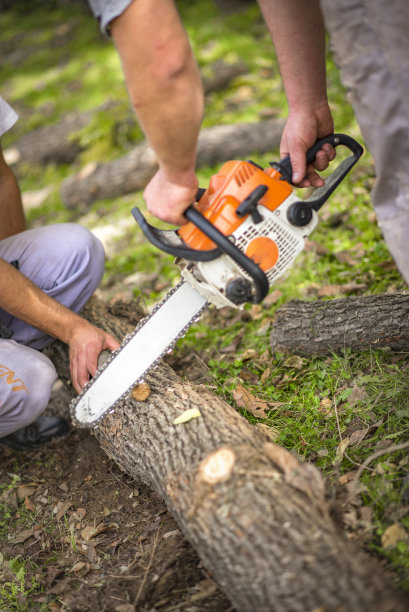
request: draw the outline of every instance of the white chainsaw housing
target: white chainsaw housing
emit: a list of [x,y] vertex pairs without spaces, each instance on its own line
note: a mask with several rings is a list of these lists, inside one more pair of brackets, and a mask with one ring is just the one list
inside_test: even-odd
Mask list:
[[[298,227],[290,223],[287,218],[287,211],[290,205],[300,200],[292,193],[279,207],[271,211],[259,203],[258,210],[263,218],[261,222],[256,224],[249,215],[230,237],[234,244],[244,252],[251,241],[257,237],[267,237],[274,241],[278,249],[278,258],[274,266],[265,272],[271,289],[275,280],[284,274],[304,248],[306,239],[316,227],[318,223],[318,214],[313,210],[312,219],[308,224],[302,227]],[[228,255],[224,254],[213,260],[205,262],[188,262],[184,260],[177,261],[181,271],[182,277],[210,302],[219,308],[226,306],[231,306],[235,308],[243,308],[244,305],[238,305],[230,301],[225,294],[225,290],[229,282],[240,277],[249,278],[248,274],[235,262]]]

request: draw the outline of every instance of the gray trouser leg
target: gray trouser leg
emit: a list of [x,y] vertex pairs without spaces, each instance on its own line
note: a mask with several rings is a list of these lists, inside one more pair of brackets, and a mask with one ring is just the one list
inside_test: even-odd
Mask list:
[[0,438],[24,427],[37,419],[47,406],[53,385],[57,378],[57,373],[51,361],[39,351],[21,345],[12,340],[0,340]]
[[[60,224],[29,230],[0,241],[0,257],[9,262],[17,260],[21,272],[29,278],[47,294],[74,311],[79,311],[92,295],[101,280],[104,268],[104,251],[101,243],[86,229],[76,224]],[[39,352],[52,340],[49,336],[0,309],[0,318],[13,333],[12,340],[0,340],[0,438],[25,426],[35,420],[47,406],[52,387],[57,377],[54,366],[49,359]]]
[[372,197],[378,220],[389,249],[405,279],[409,284],[409,241],[407,236],[409,228],[409,12],[409,0],[321,0],[321,5],[337,63],[340,69],[343,83],[347,87],[363,136],[374,159],[377,178]]

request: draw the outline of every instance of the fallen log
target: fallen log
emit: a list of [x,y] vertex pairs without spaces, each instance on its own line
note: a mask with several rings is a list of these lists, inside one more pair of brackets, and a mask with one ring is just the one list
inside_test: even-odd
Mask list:
[[298,300],[290,301],[276,311],[270,339],[273,352],[290,351],[305,356],[344,351],[346,347],[354,350],[389,349],[396,351],[407,351],[409,346],[409,292],[397,292],[370,296],[362,296],[310,302]]
[[58,123],[37,128],[20,137],[13,145],[4,151],[6,161],[11,165],[20,164],[24,162],[38,165],[51,163],[55,164],[72,163],[76,158],[83,148],[75,134],[84,128],[89,124],[96,112],[113,109],[116,104],[109,102],[96,109],[80,113],[70,113],[64,116]]
[[[115,107],[119,105],[113,101],[109,101],[99,107],[83,112],[72,112],[62,117],[57,123],[40,127],[32,130],[22,136],[10,147],[4,151],[6,161],[11,165],[17,165],[24,162],[38,165],[51,163],[58,164],[73,163],[84,147],[75,135],[88,125],[98,112],[105,111],[115,112]],[[227,88],[235,78],[246,73],[248,69],[244,62],[240,61],[229,63],[222,61],[217,61],[207,67],[207,72],[202,77],[205,95]],[[131,109],[129,109],[129,116],[121,121],[134,125],[137,120]]]
[[[325,495],[325,484],[318,471],[311,464],[303,464],[287,451],[268,441],[228,404],[205,388],[184,382],[163,362],[146,380],[151,392],[146,401],[136,401],[130,397],[112,414],[108,415],[94,432],[103,449],[127,474],[146,483],[160,495],[207,568],[238,611],[301,612],[316,610],[338,610],[368,612],[399,612],[408,609],[407,597],[395,589],[390,579],[376,562],[343,536],[331,516],[331,509]],[[92,300],[84,312],[88,319],[117,335],[129,331],[140,314],[132,305],[115,304],[110,307],[100,301]],[[67,359],[56,342],[50,353],[59,371],[67,372]],[[200,410],[200,416],[182,424],[175,424],[175,419],[192,407]]]
[[[63,204],[70,209],[84,208],[97,200],[118,197],[144,188],[157,169],[157,163],[154,153],[148,144],[144,142],[136,146],[131,152],[120,158],[106,163],[93,163],[87,166],[78,174],[69,177],[61,184],[60,193]],[[272,119],[253,123],[244,123],[214,127],[202,130],[198,141],[197,163],[198,167],[217,164],[232,159],[240,159],[254,153],[266,153],[278,147],[283,127],[283,120]]]

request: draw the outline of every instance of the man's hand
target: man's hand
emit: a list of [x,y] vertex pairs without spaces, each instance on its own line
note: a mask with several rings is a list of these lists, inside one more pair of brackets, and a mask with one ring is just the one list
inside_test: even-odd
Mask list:
[[327,144],[317,153],[315,162],[306,166],[306,152],[318,139],[332,134],[334,129],[333,120],[328,105],[324,105],[316,109],[303,109],[299,111],[290,111],[280,145],[280,157],[290,155],[293,172],[293,183],[300,187],[321,187],[324,183],[323,179],[317,174],[316,170],[321,171],[325,170],[336,155],[335,150],[331,145]]
[[74,388],[79,393],[86,383],[94,376],[98,366],[97,364],[99,354],[105,349],[113,351],[117,349],[120,345],[111,335],[83,320],[79,324],[74,327],[72,333],[68,339],[71,376]]
[[144,196],[149,211],[158,218],[174,225],[182,225],[187,222],[183,215],[184,211],[194,202],[198,188],[198,182],[196,176],[193,174],[186,175],[177,179],[169,179],[163,170],[159,169],[145,189]]

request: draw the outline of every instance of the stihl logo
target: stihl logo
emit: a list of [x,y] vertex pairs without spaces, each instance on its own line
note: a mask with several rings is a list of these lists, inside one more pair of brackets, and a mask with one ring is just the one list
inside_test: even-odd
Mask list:
[[0,378],[3,378],[7,385],[12,385],[12,391],[15,392],[20,391],[24,391],[28,394],[28,391],[22,380],[17,378],[14,378],[15,374],[11,369],[6,366],[0,364]]

